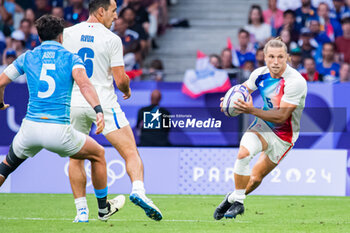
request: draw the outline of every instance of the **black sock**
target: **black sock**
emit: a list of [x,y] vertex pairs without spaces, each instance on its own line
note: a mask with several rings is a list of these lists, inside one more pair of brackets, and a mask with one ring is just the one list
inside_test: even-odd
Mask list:
[[108,207],[107,202],[107,196],[106,196],[102,198],[97,198],[98,204],[98,206],[99,210],[103,210],[106,209],[107,211],[109,210],[105,208],[107,208]]

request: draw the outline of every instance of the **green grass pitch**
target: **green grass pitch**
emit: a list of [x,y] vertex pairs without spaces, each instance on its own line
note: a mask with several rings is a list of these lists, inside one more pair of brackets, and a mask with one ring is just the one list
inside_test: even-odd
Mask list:
[[164,220],[158,222],[148,219],[142,210],[130,202],[127,196],[127,201],[123,209],[112,216],[108,222],[101,222],[97,220],[97,202],[92,194],[87,196],[90,210],[90,223],[71,223],[75,216],[75,208],[72,195],[68,194],[0,194],[0,233],[35,232],[116,232],[140,232],[144,233],[149,232],[220,232],[255,232],[259,233],[266,232],[276,232],[280,233],[289,232],[325,232],[329,233],[350,232],[350,197],[344,197],[266,196],[248,196],[245,202],[246,211],[243,216],[238,216],[236,220],[224,219],[217,221],[213,219],[213,211],[222,200],[224,196],[174,195],[149,195],[162,211]]

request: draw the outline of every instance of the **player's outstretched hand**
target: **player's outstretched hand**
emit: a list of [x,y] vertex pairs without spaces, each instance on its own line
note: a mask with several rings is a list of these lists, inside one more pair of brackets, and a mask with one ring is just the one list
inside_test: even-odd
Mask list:
[[124,93],[123,98],[125,100],[130,98],[131,94],[131,90],[130,87],[127,93]]
[[236,112],[240,114],[243,113],[251,113],[251,112],[253,109],[254,108],[252,99],[251,95],[249,95],[248,100],[247,102],[244,101],[240,99],[237,100],[239,101],[234,102],[235,106],[234,106],[236,110]]
[[221,97],[220,99],[221,103],[220,101],[220,107],[222,113],[223,111],[222,106],[223,108],[223,103],[224,97]]
[[104,116],[103,113],[100,112],[96,114],[96,122],[97,128],[95,132],[96,134],[100,134],[103,130],[105,126]]
[[3,104],[5,105],[1,108],[0,109],[0,110],[4,110],[8,108],[9,107],[11,106],[8,104]]

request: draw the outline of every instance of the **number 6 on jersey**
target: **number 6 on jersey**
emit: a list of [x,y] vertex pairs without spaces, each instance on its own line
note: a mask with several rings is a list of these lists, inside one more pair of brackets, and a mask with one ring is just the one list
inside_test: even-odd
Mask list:
[[94,52],[91,48],[83,47],[78,51],[78,55],[80,56],[83,61],[85,65],[86,71],[88,77],[91,78],[91,77],[93,73],[93,64]]

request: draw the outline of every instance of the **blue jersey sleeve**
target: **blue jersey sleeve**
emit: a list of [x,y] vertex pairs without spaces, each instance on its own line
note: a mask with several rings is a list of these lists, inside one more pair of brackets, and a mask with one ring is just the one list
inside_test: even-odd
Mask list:
[[85,69],[84,63],[80,57],[78,55],[74,54],[72,60],[72,70],[76,68],[83,68]]
[[18,57],[13,63],[13,64],[21,76],[22,75],[23,75],[25,71],[24,70],[25,54],[27,53],[24,53]]

